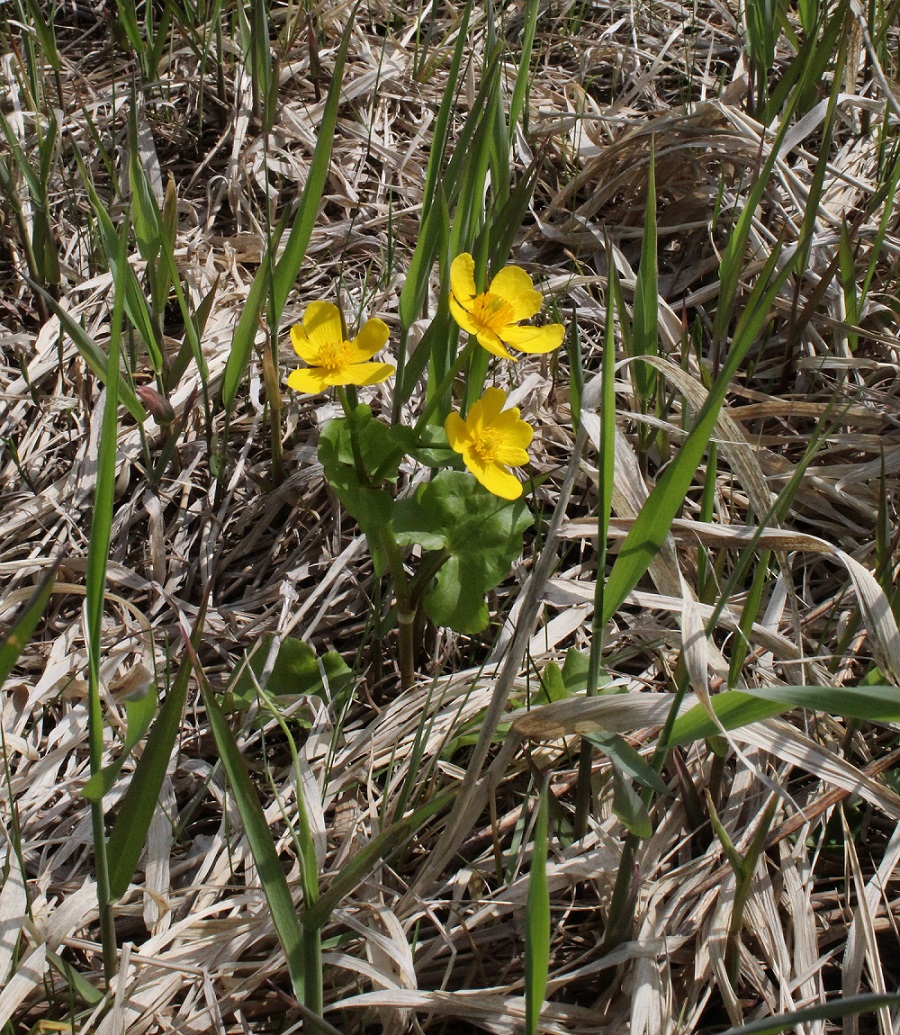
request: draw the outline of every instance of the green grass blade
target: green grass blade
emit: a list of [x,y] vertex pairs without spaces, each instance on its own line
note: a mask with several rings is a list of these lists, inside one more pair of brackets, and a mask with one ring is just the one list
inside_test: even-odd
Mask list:
[[[446,239],[441,237],[442,225],[455,205],[462,192],[462,182],[473,153],[473,140],[483,120],[483,113],[493,90],[497,89],[495,79],[499,66],[496,56],[489,65],[475,101],[457,138],[453,155],[448,162],[443,176],[437,179],[444,153],[445,143],[438,147],[438,141],[446,138],[446,129],[437,128],[429,159],[429,174],[434,169],[434,184],[427,184],[423,211],[422,228],[400,296],[399,311],[402,330],[406,332],[421,312],[427,292],[430,272],[441,245]],[[449,81],[445,89],[438,121],[441,123],[445,105],[452,107],[454,92]],[[466,247],[459,247],[460,231],[454,218],[454,227],[457,235],[450,244],[450,258]],[[403,380],[403,393],[412,392],[413,383],[406,376]]]
[[719,722],[713,720],[705,704],[697,704],[686,713],[675,720],[666,743],[666,749],[721,735],[722,728],[730,730],[780,714],[790,709],[791,705],[776,701],[768,701],[741,691],[725,691],[712,696],[709,703]]
[[126,256],[120,258],[117,249],[118,234],[106,204],[101,200],[94,187],[89,173],[77,148],[73,151],[81,176],[82,182],[89,197],[97,220],[104,251],[114,281],[122,284],[126,314],[143,341],[155,373],[160,374],[164,364],[158,330],[152,319],[143,290]]
[[778,1035],[789,1030],[796,1030],[797,1026],[818,1020],[838,1020],[843,1018],[876,1011],[884,1007],[890,1007],[900,1005],[900,992],[887,994],[865,994],[847,997],[838,1000],[799,1010],[778,1014],[736,1027],[730,1028],[721,1035]]
[[[743,266],[742,261],[747,244],[754,216],[761,202],[777,158],[781,144],[792,122],[791,116],[798,103],[800,91],[795,90],[789,99],[774,139],[770,145],[769,153],[742,206],[740,214],[730,234],[722,255],[720,266],[720,283],[716,314],[713,325],[713,337],[716,342],[724,340],[733,315],[736,295]],[[812,51],[807,57],[807,61],[812,60]]]
[[550,900],[547,877],[548,817],[547,783],[545,779],[541,787],[534,833],[527,894],[525,945],[525,1035],[534,1035],[538,1030],[548,980],[551,931]]
[[[636,356],[658,355],[658,260],[655,170],[655,146],[651,145],[646,206],[640,263],[636,279],[632,325],[632,354]],[[656,371],[651,367],[642,363],[634,363],[631,368],[634,386],[642,411],[646,413],[656,384]],[[645,445],[653,432],[645,427],[642,437]]]
[[327,922],[331,914],[343,898],[354,890],[378,864],[415,832],[431,817],[451,803],[455,792],[447,791],[436,796],[408,816],[397,821],[377,835],[360,850],[337,875],[329,888],[318,900],[313,907],[305,911],[302,918],[303,927],[312,930],[321,929]]
[[842,716],[849,719],[876,722],[900,722],[900,689],[887,685],[871,685],[852,687],[798,686],[755,687],[747,691],[751,696],[770,702],[779,702],[789,708],[799,707]]
[[[126,259],[129,229],[126,221],[119,239],[106,378],[106,396],[102,418],[97,464],[97,470],[85,575],[85,600],[88,673],[88,732],[91,775],[95,776],[102,770],[104,745],[100,674],[107,571],[114,503],[118,438],[118,395],[120,360],[120,338],[124,312]],[[105,978],[110,981],[117,967],[117,946],[110,898],[106,846],[105,818],[101,801],[91,802],[92,827],[99,913]]]
[[117,21],[124,30],[125,35],[132,46],[136,55],[142,58],[145,46],[138,19],[136,7],[134,0],[116,0],[115,4],[118,16]]
[[515,83],[509,106],[509,127],[511,135],[524,108],[527,91],[531,81],[531,60],[540,4],[535,0],[529,0],[526,4],[525,19],[522,36],[522,49]]
[[775,270],[780,250],[776,248],[758,280],[739,321],[728,357],[699,414],[696,422],[676,456],[660,477],[650,494],[624,542],[607,581],[602,619],[604,624],[611,618],[643,575],[664,540],[700,465],[730,384],[743,359],[766,320],[772,303],[780,288],[795,267],[788,261],[776,275]]
[[111,789],[123,766],[148,729],[156,711],[157,695],[155,686],[151,684],[141,691],[130,694],[125,698],[126,722],[126,735],[119,754],[115,761],[98,772],[93,774],[82,789],[82,795],[92,801],[99,801]]
[[249,35],[250,58],[254,111],[261,118],[263,134],[267,135],[271,130],[274,110],[269,101],[272,93],[273,71],[272,53],[269,36],[269,14],[265,0],[251,0],[251,23]]
[[539,156],[536,156],[527,172],[519,181],[490,224],[489,236],[491,263],[491,268],[496,272],[506,264],[516,239],[521,233],[522,227],[540,170]]
[[276,266],[272,284],[274,315],[276,326],[292,288],[299,274],[317,216],[325,186],[331,156],[345,64],[358,6],[358,0],[349,14],[335,58],[334,70],[318,132],[318,138],[300,204],[283,253]]
[[[221,397],[225,413],[231,413],[241,384],[248,365],[268,295],[271,282],[271,263],[264,257],[255,276],[235,329],[224,373]],[[269,254],[274,253],[286,225],[288,215],[287,212],[274,232]]]
[[256,790],[248,774],[245,763],[228,722],[206,678],[193,646],[187,639],[186,647],[199,683],[211,730],[238,809],[278,937],[283,949],[294,993],[300,1003],[305,1002],[305,972],[303,964],[303,950],[304,934],[276,848]]
[[[186,656],[180,664],[174,681],[166,696],[131,778],[108,841],[108,851],[110,862],[110,893],[114,901],[121,898],[127,890],[136,869],[159,798],[169,761],[180,730],[192,665]],[[202,636],[207,604],[204,598],[190,638],[196,649]]]
[[643,787],[651,789],[662,795],[668,795],[669,789],[656,770],[645,761],[638,751],[634,748],[619,734],[599,731],[595,733],[586,734],[584,738],[609,757],[622,774],[639,782]]
[[730,687],[736,686],[740,678],[749,648],[749,638],[752,626],[756,622],[764,590],[769,583],[769,566],[771,551],[763,550],[757,560],[757,566],[744,605],[741,610],[739,625],[739,633],[735,638],[731,657],[729,661],[729,674],[728,683]]
[[[107,356],[103,351],[73,318],[57,302],[53,297],[30,278],[26,278],[31,288],[43,298],[49,308],[59,319],[62,327],[72,340],[93,373],[102,383],[106,383],[108,372]],[[120,400],[136,422],[143,423],[147,418],[147,414],[121,370],[118,375],[117,391]]]
[[56,10],[56,4],[49,13],[49,20],[45,16],[48,12],[42,9],[42,5],[36,0],[24,0],[26,9],[31,16],[32,24],[41,52],[55,72],[59,72],[61,67],[60,57],[56,41],[54,21]]
[[[615,467],[616,404],[615,395],[615,322],[616,300],[621,294],[617,270],[607,241],[607,254],[609,261],[610,289],[607,293],[599,405],[598,505],[597,524],[597,575],[594,588],[594,606],[591,625],[591,640],[586,679],[587,696],[595,696],[599,687],[603,653],[603,639],[605,624],[603,620],[606,583],[607,543],[611,515]],[[579,839],[585,835],[592,794],[593,749],[586,738],[581,744],[574,824],[574,836]],[[577,333],[577,322],[573,319],[573,338]],[[576,362],[580,370],[581,357],[578,353]],[[583,380],[583,375],[579,373],[578,380]]]
[[426,172],[423,196],[423,223],[430,213],[435,192],[438,187],[440,170],[443,164],[449,136],[450,118],[454,111],[460,68],[468,43],[468,26],[475,0],[469,0],[463,9],[456,42],[434,127]]
[[58,562],[56,562],[38,585],[22,611],[0,642],[0,687],[4,683],[39,622],[54,587]]
[[161,243],[161,215],[157,200],[152,190],[140,153],[140,138],[138,122],[137,100],[132,91],[129,113],[128,135],[129,145],[128,172],[131,195],[131,217],[135,236],[141,256],[147,263],[153,263],[159,254]]

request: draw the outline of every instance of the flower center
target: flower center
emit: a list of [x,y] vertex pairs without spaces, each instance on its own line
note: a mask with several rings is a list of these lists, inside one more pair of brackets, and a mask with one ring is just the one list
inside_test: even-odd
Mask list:
[[488,291],[475,297],[471,304],[470,314],[475,323],[482,329],[491,331],[497,334],[499,330],[513,322],[513,310],[509,303],[501,297]]
[[485,427],[475,439],[471,447],[473,452],[481,463],[490,463],[496,461],[502,445],[502,435],[495,429]]
[[342,371],[348,364],[347,354],[351,342],[341,340],[330,342],[320,347],[317,357],[316,365],[321,367],[330,372]]

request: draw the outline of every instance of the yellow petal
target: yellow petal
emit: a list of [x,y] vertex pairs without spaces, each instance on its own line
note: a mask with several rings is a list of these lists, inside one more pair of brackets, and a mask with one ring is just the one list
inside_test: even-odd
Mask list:
[[[488,388],[483,395],[470,406],[466,418],[466,425],[471,436],[475,438],[479,436],[486,425],[492,424],[494,419],[499,412],[505,400],[505,393],[495,388]],[[501,397],[498,401],[494,393],[499,393]]]
[[[502,434],[503,444],[525,450],[530,444],[534,435],[533,428],[526,422],[518,418],[517,411],[511,410],[502,413],[494,425]],[[512,462],[504,459],[505,464]],[[507,419],[508,414],[514,419]]]
[[317,355],[322,348],[344,341],[340,311],[334,304],[324,301],[315,301],[308,306],[303,317],[303,328],[311,346]]
[[487,329],[480,329],[476,335],[479,344],[489,352],[499,357],[515,361],[516,359],[505,347],[502,341],[494,332]]
[[452,411],[446,419],[444,426],[451,449],[458,453],[463,453],[464,451],[471,442],[471,437],[467,426],[458,413]]
[[385,380],[393,374],[396,368],[392,365],[381,363],[366,363],[351,363],[340,371],[336,372],[330,382],[336,385],[350,385],[363,386],[376,384]]
[[507,399],[507,393],[501,389],[494,387],[489,387],[484,392],[481,398],[472,406],[473,411],[478,406],[481,419],[485,424],[496,424]]
[[480,329],[480,325],[475,322],[469,314],[456,300],[451,293],[448,300],[451,313],[453,317],[460,327],[468,333],[473,335],[477,335]]
[[329,383],[323,376],[321,368],[307,367],[292,371],[287,380],[288,386],[292,389],[305,394],[319,394],[328,390]]
[[512,443],[505,442],[498,448],[496,459],[498,463],[511,467],[523,466],[529,462],[529,457],[526,449]]
[[475,263],[470,253],[462,253],[453,260],[450,271],[450,285],[452,294],[462,307],[477,294],[474,278]]
[[389,328],[383,321],[377,318],[372,318],[365,323],[352,343],[349,353],[352,362],[358,362],[370,359],[385,346],[389,337]]
[[524,352],[534,354],[550,352],[561,345],[565,335],[565,327],[561,324],[553,324],[541,327],[519,327],[510,325],[501,329],[501,337],[508,344]]
[[308,363],[314,362],[317,354],[301,325],[294,325],[291,329],[291,339],[295,352]]
[[490,462],[480,462],[473,456],[470,460],[466,458],[467,467],[476,478],[488,491],[504,499],[511,500],[519,498],[522,494],[522,486],[516,477],[504,467],[496,463]]
[[509,322],[516,322],[531,318],[540,310],[543,300],[541,294],[533,288],[531,279],[525,271],[515,266],[508,266],[501,270],[491,281],[490,292],[503,298],[514,312]]

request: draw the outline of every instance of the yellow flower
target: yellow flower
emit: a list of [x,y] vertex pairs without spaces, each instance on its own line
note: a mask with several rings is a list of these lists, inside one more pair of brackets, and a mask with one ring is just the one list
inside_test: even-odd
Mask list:
[[502,358],[514,359],[505,346],[509,345],[528,353],[547,353],[559,347],[566,331],[562,323],[539,327],[518,325],[520,321],[529,319],[541,309],[542,295],[534,289],[531,279],[523,269],[515,266],[504,267],[492,280],[487,292],[476,294],[473,257],[466,252],[453,259],[450,272],[451,292],[449,302],[451,313],[462,329],[473,335],[486,350]]
[[503,409],[507,396],[505,392],[496,388],[488,388],[480,400],[472,405],[464,421],[457,412],[450,413],[445,422],[445,429],[451,448],[462,455],[466,467],[484,487],[497,496],[511,501],[522,495],[522,485],[508,468],[528,463],[526,448],[531,442],[534,434],[531,426],[519,417],[519,408]]
[[378,318],[368,319],[352,342],[345,339],[339,308],[330,302],[317,301],[310,304],[305,311],[302,326],[296,325],[291,328],[291,338],[295,351],[309,366],[292,371],[287,382],[289,387],[303,393],[316,394],[326,391],[328,387],[351,385],[361,386],[379,383],[393,374],[395,367],[389,364],[368,361],[387,343],[389,332],[387,325]]

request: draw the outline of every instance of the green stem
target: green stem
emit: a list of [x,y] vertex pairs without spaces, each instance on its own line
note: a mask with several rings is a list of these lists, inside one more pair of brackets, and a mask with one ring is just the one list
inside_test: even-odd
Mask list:
[[[104,810],[102,800],[91,801],[91,815],[99,918],[105,982],[109,985],[116,973],[118,960],[113,910],[111,905]],[[94,703],[92,699],[89,718],[91,771],[92,775],[102,768],[103,735],[102,730],[102,714],[95,715]],[[96,711],[99,713],[99,699]]]
[[410,582],[410,601],[414,611],[418,611],[422,599],[432,580],[450,556],[449,551],[443,549],[430,552],[422,562],[417,572]]
[[383,525],[379,531],[379,539],[387,557],[393,579],[398,615],[398,645],[400,661],[400,675],[401,691],[410,688],[415,680],[414,647],[414,634],[415,608],[412,603],[411,587],[404,568],[402,556],[391,525]]
[[633,871],[635,851],[638,841],[637,837],[629,832],[625,840],[608,913],[607,922],[602,945],[602,954],[606,955],[632,936],[633,925],[634,898],[636,890],[633,885]]
[[263,350],[262,361],[263,373],[269,407],[270,443],[274,485],[279,487],[286,478],[282,456],[281,427],[281,395],[278,379],[278,367],[277,350],[273,345],[267,328],[266,333],[267,340]]

